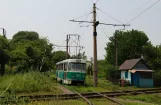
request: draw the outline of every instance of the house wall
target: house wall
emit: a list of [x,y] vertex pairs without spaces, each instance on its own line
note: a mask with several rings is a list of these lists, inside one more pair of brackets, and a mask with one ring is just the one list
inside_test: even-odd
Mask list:
[[142,62],[140,62],[136,64],[134,68],[135,69],[144,69],[149,70],[149,68]]
[[[147,72],[149,73],[145,72],[138,72],[138,76],[140,77],[134,78],[133,78],[135,82],[138,81],[138,83],[137,84],[133,83],[133,85],[140,87],[146,88],[150,88],[153,87],[153,82],[152,73]],[[136,64],[134,68],[135,69],[145,70],[149,70],[151,69],[147,67],[147,65],[142,62],[140,62]]]
[[[131,72],[129,72],[128,70],[126,71],[121,71],[121,79],[123,79],[124,77],[125,80],[129,80],[129,81],[131,85]],[[126,72],[128,72],[128,78],[125,78],[125,73]]]
[[148,88],[152,88],[153,86],[153,79],[139,79],[139,87]]

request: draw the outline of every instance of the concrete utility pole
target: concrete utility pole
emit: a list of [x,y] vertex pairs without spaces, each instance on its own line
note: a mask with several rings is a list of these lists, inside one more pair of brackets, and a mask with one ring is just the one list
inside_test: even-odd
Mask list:
[[93,55],[94,64],[93,77],[93,86],[96,87],[97,87],[98,83],[98,76],[97,78],[98,73],[97,62],[97,30],[96,29],[97,25],[101,24],[104,25],[120,26],[125,26],[123,27],[128,26],[130,25],[120,24],[111,24],[101,23],[98,21],[96,21],[96,3],[94,3],[93,6],[93,21],[92,22],[88,21],[81,21],[71,20],[69,21],[76,22],[80,22],[78,23],[82,22],[87,23],[92,23],[93,25],[93,52],[94,50]]

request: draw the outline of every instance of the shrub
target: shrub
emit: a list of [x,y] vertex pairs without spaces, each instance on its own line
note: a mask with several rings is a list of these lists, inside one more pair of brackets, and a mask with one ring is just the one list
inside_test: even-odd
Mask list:
[[155,73],[153,75],[154,81],[154,85],[157,86],[161,86],[161,81],[160,83],[161,79],[161,70],[157,70],[153,72]]
[[0,77],[0,91],[4,91],[5,90],[8,92],[23,93],[21,92],[25,93],[29,93],[43,91],[47,92],[50,91],[54,92],[58,92],[56,85],[57,84],[52,81],[54,80],[52,80],[48,77],[39,72],[29,72],[31,73],[20,74],[12,75],[8,76]]

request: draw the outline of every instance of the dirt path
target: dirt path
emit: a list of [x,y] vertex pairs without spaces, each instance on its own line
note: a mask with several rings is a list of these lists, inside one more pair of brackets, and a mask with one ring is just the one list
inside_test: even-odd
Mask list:
[[63,91],[64,94],[75,94],[73,92],[61,85],[58,85],[58,88]]

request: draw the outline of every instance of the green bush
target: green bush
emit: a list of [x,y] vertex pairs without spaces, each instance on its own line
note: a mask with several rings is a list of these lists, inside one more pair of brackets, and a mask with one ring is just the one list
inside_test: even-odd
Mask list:
[[116,67],[112,65],[108,65],[107,70],[107,79],[117,84],[118,84],[119,81],[118,81],[120,78],[120,73],[117,67]]
[[161,70],[157,70],[155,71],[154,71],[153,75],[154,81],[154,85],[157,86],[161,86],[161,81],[160,83],[161,79]]
[[51,91],[56,93],[57,91],[58,93],[58,90],[56,86],[57,86],[56,83],[53,82],[53,80],[39,72],[29,72],[31,73],[20,74],[12,75],[8,76],[0,77],[0,91],[2,91],[6,90],[7,92],[24,93],[41,92],[39,91],[47,92]]

